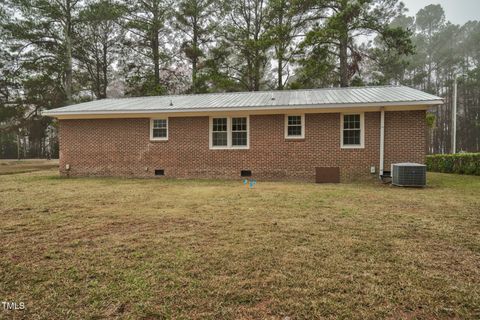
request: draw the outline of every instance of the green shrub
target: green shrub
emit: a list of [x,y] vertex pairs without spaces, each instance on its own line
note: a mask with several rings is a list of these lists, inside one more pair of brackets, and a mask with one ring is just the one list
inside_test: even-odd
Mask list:
[[457,154],[446,154],[428,155],[426,159],[427,170],[436,172],[451,173],[474,175],[480,175],[480,153],[461,153]]

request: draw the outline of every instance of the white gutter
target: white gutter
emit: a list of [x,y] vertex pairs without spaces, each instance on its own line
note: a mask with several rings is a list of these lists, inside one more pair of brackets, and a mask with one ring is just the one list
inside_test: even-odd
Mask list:
[[380,129],[380,160],[379,167],[380,175],[383,175],[384,173],[384,131],[385,115],[385,111],[383,106],[381,109]]

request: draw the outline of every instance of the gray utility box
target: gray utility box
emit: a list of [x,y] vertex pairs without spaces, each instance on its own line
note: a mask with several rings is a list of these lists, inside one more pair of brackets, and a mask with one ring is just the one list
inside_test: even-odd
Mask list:
[[424,187],[426,184],[426,165],[414,163],[396,163],[398,164],[393,164],[391,169],[392,173],[392,184],[398,186],[420,187]]

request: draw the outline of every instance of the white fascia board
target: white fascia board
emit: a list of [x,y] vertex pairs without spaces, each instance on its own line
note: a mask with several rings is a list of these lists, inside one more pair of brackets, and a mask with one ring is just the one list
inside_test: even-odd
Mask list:
[[275,106],[249,107],[208,108],[196,108],[174,109],[170,108],[166,109],[154,109],[108,110],[61,111],[55,112],[55,109],[44,111],[43,110],[42,115],[55,117],[56,116],[78,115],[125,114],[135,113],[136,114],[169,113],[183,113],[206,112],[224,112],[247,111],[263,111],[307,109],[324,109],[347,108],[378,107],[401,106],[419,106],[430,105],[432,106],[444,104],[443,100],[428,100],[426,101],[416,101],[394,102],[359,103],[345,104],[331,104],[309,105],[297,105]]

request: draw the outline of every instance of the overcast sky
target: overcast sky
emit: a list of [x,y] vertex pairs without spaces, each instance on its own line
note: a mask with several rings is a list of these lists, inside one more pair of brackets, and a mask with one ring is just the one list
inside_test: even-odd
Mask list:
[[463,24],[470,20],[480,20],[480,0],[401,0],[406,6],[409,10],[408,15],[415,15],[418,11],[420,9],[430,4],[440,4],[443,8],[445,12],[446,18],[448,20],[455,24]]

